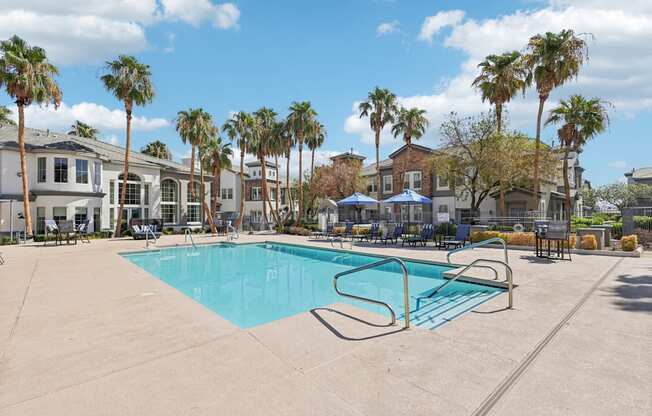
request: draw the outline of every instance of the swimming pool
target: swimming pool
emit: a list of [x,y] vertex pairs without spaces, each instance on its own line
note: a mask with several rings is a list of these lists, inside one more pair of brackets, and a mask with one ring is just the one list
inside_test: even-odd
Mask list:
[[[341,297],[333,290],[333,277],[336,273],[380,260],[378,257],[354,253],[274,243],[254,244],[222,244],[162,249],[158,251],[123,254],[126,259],[200,303],[241,328],[248,328],[335,303],[344,302],[386,315],[387,310],[378,306]],[[412,325],[435,328],[503,292],[499,288],[457,281],[449,285],[434,297],[420,303],[420,308],[416,310],[417,297],[425,295],[446,281],[441,274],[451,268],[443,265],[407,261]],[[403,281],[400,267],[393,262],[377,268],[342,277],[337,284],[342,291],[383,301],[393,306],[399,320],[403,318]]]

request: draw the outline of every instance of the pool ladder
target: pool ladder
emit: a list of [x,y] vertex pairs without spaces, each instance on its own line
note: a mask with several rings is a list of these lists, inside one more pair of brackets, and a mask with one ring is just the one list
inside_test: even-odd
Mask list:
[[194,249],[195,247],[196,249],[196,244],[195,244],[191,230],[188,228],[186,228],[184,232],[184,243],[188,243],[187,242],[189,238]]
[[146,230],[145,234],[146,244],[146,248],[149,248],[150,242],[149,236],[151,235],[153,239],[153,244],[156,244],[157,242],[157,238],[151,227],[152,226],[145,225],[144,227]]
[[392,307],[387,303],[381,301],[343,292],[338,287],[338,279],[341,277],[387,264],[393,262],[397,263],[401,267],[403,274],[404,314],[404,328],[408,329],[410,325],[410,310],[409,299],[408,276],[408,271],[406,265],[400,258],[392,257],[341,272],[334,276],[333,283],[335,291],[341,296],[365,302],[382,306],[389,310],[391,317],[391,325],[396,325],[396,315]]

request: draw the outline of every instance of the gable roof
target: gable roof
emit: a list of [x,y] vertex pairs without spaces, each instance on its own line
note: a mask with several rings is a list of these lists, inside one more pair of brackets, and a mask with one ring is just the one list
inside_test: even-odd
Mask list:
[[[419,145],[413,143],[412,145],[411,143],[411,149],[413,150],[420,151],[428,153],[432,153],[435,151],[434,150],[428,147]],[[395,151],[389,155],[389,158],[394,158],[399,154],[405,150],[409,147],[405,144]]]

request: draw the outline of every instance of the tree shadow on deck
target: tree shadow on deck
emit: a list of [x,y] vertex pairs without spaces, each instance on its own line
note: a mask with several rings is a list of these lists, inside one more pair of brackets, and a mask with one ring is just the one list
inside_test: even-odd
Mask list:
[[617,276],[615,286],[603,289],[603,292],[607,293],[611,296],[618,299],[613,303],[625,311],[648,313],[652,315],[652,275],[639,275],[635,276],[627,274]]

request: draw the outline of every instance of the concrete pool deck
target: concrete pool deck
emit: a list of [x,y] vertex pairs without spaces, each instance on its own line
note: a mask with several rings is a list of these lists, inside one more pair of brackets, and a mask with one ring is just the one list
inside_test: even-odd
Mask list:
[[[339,303],[243,331],[122,258],[117,252],[144,249],[144,242],[124,239],[57,247],[1,247],[8,264],[0,267],[0,415],[385,415],[550,415],[650,415],[652,406],[652,257],[625,258],[573,255],[573,262],[542,262],[523,250],[509,252],[515,277],[514,310],[505,310],[507,295],[501,295],[434,331],[416,328],[401,332],[400,327],[370,326],[360,320],[383,324],[387,318]],[[445,262],[444,251],[364,246],[353,251]],[[309,242],[300,237],[268,235],[242,236],[238,242],[275,241],[331,248],[326,242]],[[500,258],[500,249],[477,249],[454,257],[461,264],[478,257]],[[164,236],[158,245],[183,244],[183,236]],[[197,242],[224,241],[224,237],[195,236]]]

